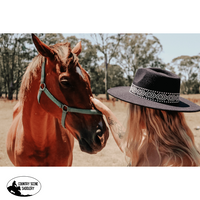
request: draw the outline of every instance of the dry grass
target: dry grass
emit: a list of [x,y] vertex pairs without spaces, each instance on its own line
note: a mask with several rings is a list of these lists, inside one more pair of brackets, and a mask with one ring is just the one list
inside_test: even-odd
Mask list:
[[[111,134],[110,135],[106,147],[100,152],[95,155],[91,155],[80,151],[80,149],[77,141],[75,141],[74,154],[73,166],[125,166],[127,165],[125,161],[123,153],[119,149],[116,144]],[[13,166],[8,157],[6,151],[6,135],[12,122],[12,110],[17,101],[12,101],[12,102],[0,99],[0,142],[0,166]],[[125,122],[127,117],[126,113],[127,107],[127,103],[120,101],[114,101],[114,99],[110,98],[112,100],[108,101],[105,99],[105,95],[98,95],[97,98],[99,99],[106,105],[111,109],[121,122]],[[196,130],[195,128],[200,125],[200,112],[195,113],[185,113],[186,119],[195,137],[195,141],[198,148],[200,151],[200,130]],[[181,97],[187,98],[196,103],[200,105],[200,95],[184,95]]]
[[199,105],[200,105],[200,95],[198,94],[192,94],[188,95],[181,95],[181,97],[185,98]]
[[10,101],[2,100],[1,98],[0,103],[0,166],[12,166],[12,164],[9,159],[6,152],[6,136],[10,126],[12,122],[12,112],[14,105],[18,102],[16,101]]

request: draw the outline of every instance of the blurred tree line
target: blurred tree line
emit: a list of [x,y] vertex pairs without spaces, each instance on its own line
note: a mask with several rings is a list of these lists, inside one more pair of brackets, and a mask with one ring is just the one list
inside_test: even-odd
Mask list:
[[200,63],[200,55],[195,55],[197,56],[180,56],[176,58],[173,59],[171,63],[172,68],[177,67],[178,69],[178,74],[180,77],[182,81],[181,82],[181,93],[186,94],[195,94],[200,93],[200,79],[199,75]]
[[[107,89],[117,86],[122,86],[131,85],[134,76],[138,68],[151,67],[157,67],[170,70],[177,73],[181,78],[182,82],[181,87],[181,92],[186,94],[195,93],[199,93],[200,84],[199,79],[199,69],[200,55],[194,56],[181,56],[173,59],[172,62],[167,64],[163,62],[159,55],[162,51],[162,45],[159,40],[152,34],[91,34],[91,40],[84,38],[79,39],[74,36],[72,36],[65,38],[63,34],[49,33],[43,34],[36,34],[40,39],[48,45],[52,45],[59,42],[63,42],[67,41],[71,43],[72,49],[80,40],[82,44],[82,52],[79,56],[79,61],[82,66],[89,74],[91,78],[91,86],[93,94],[107,94]],[[38,53],[32,42],[31,34],[24,34],[2,33],[0,36],[0,97],[4,94],[9,100],[13,99],[13,94],[15,94],[17,100],[22,77],[28,65],[31,61]]]
[[[10,100],[14,99],[13,98],[13,94],[15,93],[16,95],[16,99],[18,99],[18,93],[20,86],[22,77],[26,69],[26,68],[33,58],[38,54],[32,42],[31,35],[32,34],[20,34],[6,33],[2,33],[4,34],[0,34],[0,97],[4,94],[6,95],[4,96]],[[65,39],[62,34],[35,34],[39,37],[47,44],[50,45],[55,44],[55,43],[60,41],[64,41]]]

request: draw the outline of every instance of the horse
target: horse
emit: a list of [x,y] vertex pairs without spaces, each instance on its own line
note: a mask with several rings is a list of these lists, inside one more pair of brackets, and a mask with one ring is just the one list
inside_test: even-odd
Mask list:
[[36,36],[32,33],[32,40],[39,54],[31,60],[33,61],[28,66],[23,76],[19,93],[19,101],[15,106],[13,112],[13,120],[7,135],[7,139],[6,143],[8,156],[14,166],[72,166],[73,157],[74,139],[78,140],[81,151],[91,154],[95,154],[102,150],[105,146],[109,135],[109,131],[101,113],[96,110],[90,99],[92,94],[89,74],[83,69],[78,60],[78,56],[82,49],[80,41],[72,50],[69,42],[59,43],[49,46],[44,43]]

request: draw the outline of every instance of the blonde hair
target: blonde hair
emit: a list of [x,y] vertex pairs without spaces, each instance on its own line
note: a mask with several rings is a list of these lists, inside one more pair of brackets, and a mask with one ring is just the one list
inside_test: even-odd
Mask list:
[[[194,137],[192,132],[188,126],[185,119],[184,114],[180,112],[166,111],[148,108],[132,104],[129,104],[129,117],[127,123],[127,128],[125,136],[124,134],[125,153],[130,156],[131,164],[132,166],[136,166],[140,160],[141,156],[149,164],[149,160],[147,155],[150,142],[156,150],[160,161],[158,165],[165,165],[167,166],[169,162],[175,165],[177,160],[181,160],[181,167],[183,164],[183,158],[187,157],[191,161],[191,165],[200,165],[200,155],[194,143]],[[168,158],[167,162],[162,164],[162,157]]]

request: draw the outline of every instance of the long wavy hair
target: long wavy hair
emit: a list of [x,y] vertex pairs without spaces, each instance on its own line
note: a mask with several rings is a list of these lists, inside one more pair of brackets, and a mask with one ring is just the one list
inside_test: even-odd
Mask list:
[[[157,153],[159,158],[159,162],[158,166],[167,166],[173,162],[176,167],[177,163],[173,161],[181,160],[180,165],[181,167],[183,164],[183,158],[187,157],[191,162],[192,166],[200,166],[200,155],[195,145],[194,141],[194,137],[192,132],[187,124],[183,113],[179,112],[158,110],[144,107],[132,104],[130,104],[128,117],[126,134],[124,135],[125,153],[130,156],[130,161],[132,166],[137,166],[138,162],[139,162],[141,157],[145,160],[145,163],[149,163],[148,152],[149,144],[153,145],[153,146]],[[162,164],[162,157],[168,158],[166,162]]]

